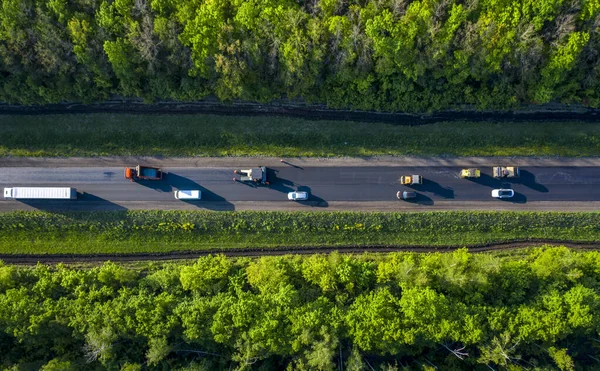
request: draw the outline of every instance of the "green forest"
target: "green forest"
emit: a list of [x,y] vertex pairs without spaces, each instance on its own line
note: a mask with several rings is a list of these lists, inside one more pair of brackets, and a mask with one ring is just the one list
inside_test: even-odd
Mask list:
[[147,102],[158,100],[192,101],[214,96],[223,101],[238,99],[265,102],[275,99],[301,98],[308,102],[326,104],[330,107],[390,111],[428,111],[460,107],[506,108],[550,102],[575,103],[597,108],[600,103],[600,0],[348,0],[2,0],[0,7],[0,102],[39,104],[64,101],[93,102],[115,97],[143,98]]
[[471,254],[464,248],[451,253],[420,254],[400,253],[385,255],[344,255],[340,254],[229,259],[221,255],[204,257],[189,263],[148,263],[143,266],[124,266],[109,262],[97,267],[46,266],[24,267],[0,265],[0,366],[6,370],[323,370],[543,370],[587,370],[600,368],[600,253],[577,251],[561,248],[534,248],[513,254]]

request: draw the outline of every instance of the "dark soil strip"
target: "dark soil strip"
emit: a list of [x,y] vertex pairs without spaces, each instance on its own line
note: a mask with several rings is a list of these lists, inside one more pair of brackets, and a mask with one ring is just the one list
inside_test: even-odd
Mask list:
[[541,121],[574,120],[600,122],[600,110],[576,106],[555,104],[527,107],[517,111],[477,111],[468,108],[462,111],[444,111],[427,114],[389,113],[370,111],[328,109],[325,105],[307,104],[301,101],[283,100],[262,104],[252,102],[236,101],[229,104],[222,103],[215,99],[209,99],[197,102],[161,102],[146,104],[139,100],[116,99],[93,104],[65,103],[26,106],[5,104],[0,104],[0,114],[33,114],[115,113],[162,114],[207,114],[253,116],[281,116],[296,117],[314,120],[336,120],[370,122],[383,122],[401,125],[419,125],[445,121],[465,120],[474,121]]
[[[33,265],[39,263],[51,264],[62,263],[72,264],[77,263],[94,263],[107,261],[120,262],[153,261],[188,260],[211,254],[222,254],[229,257],[246,257],[277,256],[291,254],[299,254],[303,255],[331,253],[335,251],[346,254],[373,253],[408,252],[426,253],[437,252],[451,252],[465,246],[439,246],[435,247],[419,246],[367,245],[361,246],[316,247],[312,248],[300,247],[284,247],[265,249],[248,248],[228,249],[217,249],[197,251],[187,251],[167,253],[114,254],[95,254],[91,255],[71,254],[42,255],[12,254],[0,254],[0,260],[10,264],[16,264]],[[600,250],[600,243],[532,239],[524,241],[511,241],[467,246],[470,252],[477,253],[525,248],[540,244],[590,250]]]

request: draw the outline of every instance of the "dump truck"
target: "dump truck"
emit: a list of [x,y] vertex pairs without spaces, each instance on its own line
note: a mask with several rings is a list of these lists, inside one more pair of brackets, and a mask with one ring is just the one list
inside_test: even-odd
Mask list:
[[519,177],[520,175],[520,171],[518,167],[512,167],[514,166],[507,167],[500,166],[496,167],[493,167],[493,176],[496,178],[508,178]]
[[244,170],[234,170],[234,174],[239,175],[239,179],[236,177],[233,178],[234,181],[249,182],[264,184],[269,184],[267,176],[267,168],[263,166],[258,166],[260,167]]
[[77,198],[77,193],[75,188],[65,187],[12,187],[10,188],[4,188],[3,194],[5,199],[46,199],[69,200],[73,200]]
[[400,181],[401,184],[406,185],[415,185],[422,184],[423,180],[422,176],[418,175],[403,175],[405,176],[401,176]]
[[163,172],[162,172],[161,168],[145,166],[138,165],[134,168],[126,167],[125,170],[125,178],[131,181],[144,180],[161,180],[163,176]]
[[460,173],[461,178],[479,178],[481,174],[479,169],[475,168],[469,168],[467,169],[462,169],[461,174]]

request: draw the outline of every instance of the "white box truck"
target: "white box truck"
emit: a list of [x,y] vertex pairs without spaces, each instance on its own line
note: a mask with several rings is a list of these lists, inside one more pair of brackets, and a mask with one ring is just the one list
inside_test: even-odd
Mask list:
[[63,187],[14,187],[10,188],[4,188],[4,199],[55,199],[62,200],[77,199],[77,193],[75,188]]

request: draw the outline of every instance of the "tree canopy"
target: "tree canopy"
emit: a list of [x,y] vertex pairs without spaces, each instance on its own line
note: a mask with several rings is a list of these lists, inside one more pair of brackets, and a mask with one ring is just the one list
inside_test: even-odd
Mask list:
[[339,108],[397,111],[430,111],[469,104],[481,108],[505,108],[556,101],[598,107],[600,101],[600,0],[348,0],[27,0],[3,0],[0,9],[0,101],[28,104],[49,103],[63,101],[100,101],[115,95],[153,100],[191,101],[215,96],[224,101],[236,99],[265,102],[278,98],[301,98]]
[[470,254],[465,248],[452,253],[368,255],[327,255],[248,258],[233,260],[219,255],[200,258],[194,263],[149,264],[140,270],[109,263],[89,269],[39,265],[33,268],[0,265],[0,368],[7,370],[251,370],[401,370],[458,370],[489,369],[572,370],[597,369],[600,362],[600,252],[576,252],[566,248],[539,248],[514,256]]

